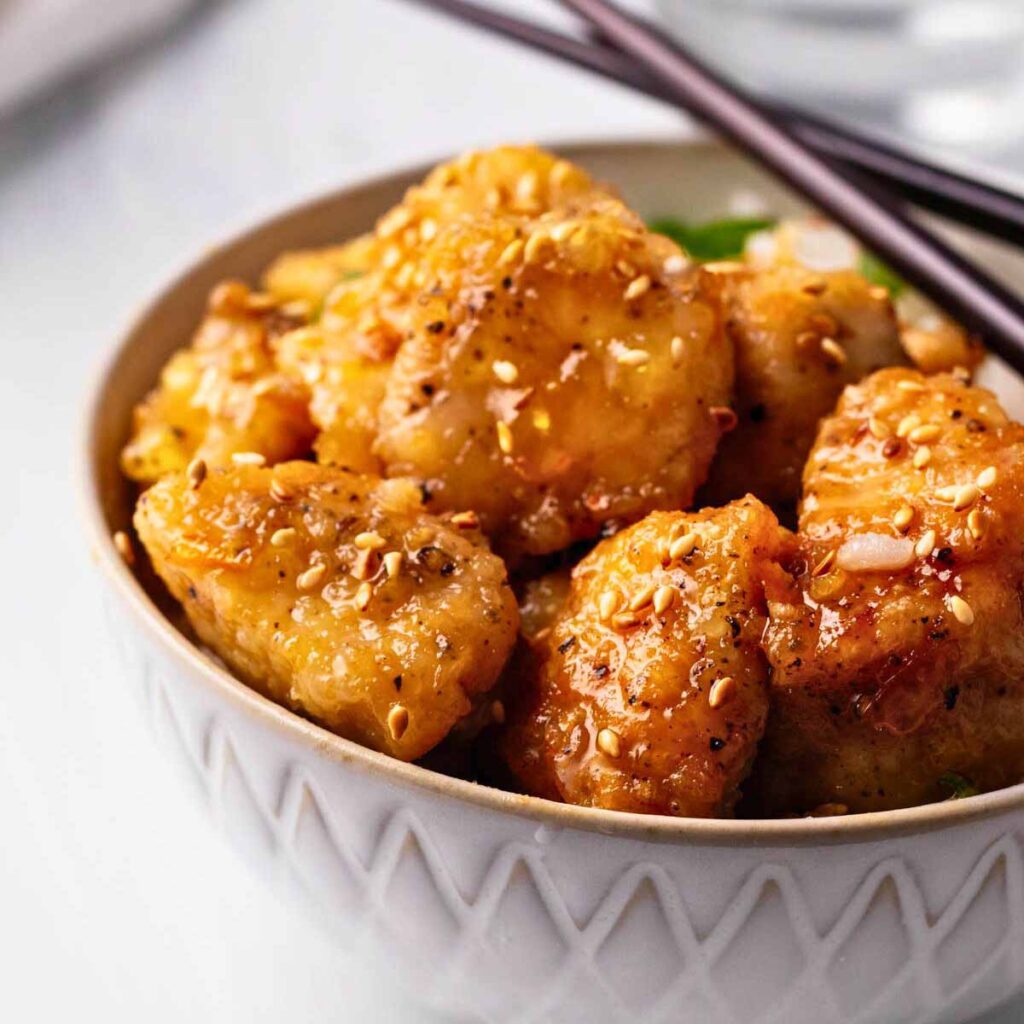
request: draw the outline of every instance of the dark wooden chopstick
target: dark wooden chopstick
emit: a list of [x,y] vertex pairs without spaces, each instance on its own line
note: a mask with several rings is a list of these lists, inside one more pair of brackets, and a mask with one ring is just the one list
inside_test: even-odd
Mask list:
[[1016,369],[1024,374],[1024,302],[922,227],[908,220],[890,194],[864,176],[841,171],[806,147],[784,127],[773,122],[756,104],[737,93],[712,71],[680,47],[637,22],[605,0],[560,0],[561,4],[583,17],[610,43],[633,58],[664,85],[667,93],[681,106],[700,115],[863,242],[871,250],[969,330],[980,335],[989,346]]
[[[1024,244],[1024,198],[999,188],[933,165],[899,147],[791,108],[775,104],[764,106],[774,118],[785,124],[801,141],[821,155],[871,175],[903,199],[983,233],[1018,244]],[[673,102],[665,86],[620,52],[598,41],[580,40],[470,0],[411,0],[416,3],[450,15],[613,80],[658,99]]]

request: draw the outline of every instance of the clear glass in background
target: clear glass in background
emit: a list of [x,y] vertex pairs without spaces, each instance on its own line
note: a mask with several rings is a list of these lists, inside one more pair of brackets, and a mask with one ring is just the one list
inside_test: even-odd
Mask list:
[[969,157],[1024,172],[1024,0],[656,0],[656,5],[669,28],[708,61],[760,93],[882,129],[947,151],[953,147]]

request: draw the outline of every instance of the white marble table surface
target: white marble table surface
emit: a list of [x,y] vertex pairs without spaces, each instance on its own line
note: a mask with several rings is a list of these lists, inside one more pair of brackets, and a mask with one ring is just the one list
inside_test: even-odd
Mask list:
[[16,1022],[276,1022],[421,1020],[391,983],[345,961],[321,932],[267,894],[237,861],[149,742],[98,606],[98,589],[78,530],[71,486],[77,420],[88,374],[132,308],[174,268],[224,231],[286,203],[377,168],[501,140],[680,132],[680,118],[662,108],[388,0],[227,0],[210,3],[169,36],[80,79],[0,123],[0,453],[6,468],[0,514],[0,1019]]

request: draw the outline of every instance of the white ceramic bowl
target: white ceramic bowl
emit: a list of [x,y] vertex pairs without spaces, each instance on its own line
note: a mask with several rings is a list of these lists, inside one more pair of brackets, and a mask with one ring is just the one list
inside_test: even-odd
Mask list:
[[[262,224],[202,257],[153,301],[131,327],[93,393],[83,452],[85,501],[90,537],[107,584],[115,630],[158,732],[188,771],[222,827],[271,882],[303,899],[364,955],[389,962],[424,1003],[459,1020],[584,1022],[672,1021],[684,1024],[962,1021],[1024,990],[1024,786],[952,803],[847,818],[756,822],[680,820],[569,807],[477,786],[395,761],[332,735],[250,691],[178,632],[113,549],[110,532],[129,523],[131,495],[116,466],[131,407],[152,383],[166,356],[189,337],[211,285],[225,276],[253,277],[281,249],[326,243],[362,231],[423,171],[419,168],[338,192]],[[781,214],[799,209],[790,196],[716,143],[690,144],[609,144],[555,147],[619,186],[640,211],[704,218],[747,204],[753,195]],[[989,247],[985,260],[1024,281],[1024,265]]]

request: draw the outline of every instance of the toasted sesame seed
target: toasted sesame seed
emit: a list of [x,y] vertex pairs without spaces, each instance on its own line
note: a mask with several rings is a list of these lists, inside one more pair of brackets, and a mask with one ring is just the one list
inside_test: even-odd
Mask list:
[[285,527],[275,530],[270,539],[271,546],[280,547],[287,545],[296,538],[297,532],[295,528],[291,527]]
[[577,223],[571,220],[566,220],[550,228],[550,234],[553,240],[557,242],[562,242],[569,238],[578,230],[579,226]]
[[501,451],[507,455],[512,453],[514,444],[513,435],[510,426],[504,421],[497,421],[496,425],[498,444]]
[[133,546],[129,537],[125,531],[119,530],[112,535],[112,540],[117,551],[124,562],[128,565],[134,564],[135,558]]
[[975,616],[973,610],[966,600],[958,595],[951,595],[948,600],[948,607],[958,622],[965,626],[971,626],[975,620]]
[[916,543],[914,549],[915,555],[919,558],[927,558],[935,548],[937,540],[936,530],[930,529],[923,533]]
[[598,603],[599,618],[603,621],[608,621],[613,616],[620,606],[620,598],[619,594],[613,591],[605,591],[599,596]]
[[843,366],[847,361],[848,357],[844,348],[834,339],[830,337],[825,337],[821,339],[820,345],[821,351],[828,361],[837,366]]
[[953,506],[955,511],[962,511],[971,507],[978,499],[981,495],[979,487],[974,484],[966,484],[959,488],[953,500]]
[[673,586],[664,585],[657,588],[653,595],[653,609],[656,615],[664,614],[672,605],[675,599],[676,590]]
[[896,529],[901,532],[906,532],[909,528],[915,514],[914,508],[908,505],[902,505],[896,512],[893,517],[893,524]]
[[323,578],[327,572],[327,566],[321,562],[312,566],[297,576],[296,580],[296,584],[299,590],[304,591],[313,589]]
[[632,367],[642,366],[648,363],[651,358],[650,353],[645,350],[637,349],[623,348],[616,353],[615,358],[617,362],[621,365]]
[[186,475],[189,488],[193,490],[198,489],[206,478],[207,472],[207,463],[201,458],[194,458],[189,464],[186,470]]
[[383,563],[386,574],[390,578],[396,578],[399,574],[401,569],[403,558],[403,554],[398,551],[391,551],[383,556]]
[[506,710],[502,700],[494,700],[491,705],[491,720],[497,724],[503,724],[506,719]]
[[998,473],[995,466],[989,466],[980,473],[976,479],[977,487],[984,489],[989,488],[995,484],[998,477]]
[[420,240],[424,242],[430,242],[436,235],[438,230],[438,226],[436,221],[430,218],[426,218],[421,223],[419,229]]
[[828,574],[834,565],[836,558],[836,553],[834,549],[826,553],[812,569],[812,576],[819,577]]
[[913,444],[927,444],[938,440],[941,435],[941,428],[935,424],[925,424],[916,427],[908,433],[907,440]]
[[806,331],[798,334],[796,338],[796,344],[799,349],[808,349],[819,342],[819,335],[812,331]]
[[884,458],[889,459],[895,458],[902,450],[902,443],[900,439],[896,437],[890,437],[884,443],[881,452]]
[[822,294],[828,289],[828,283],[826,279],[822,278],[816,278],[802,285],[802,291],[810,295],[817,296]]
[[356,547],[362,550],[377,550],[386,546],[387,542],[377,531],[365,531],[356,535],[353,542]]
[[896,436],[900,438],[905,438],[914,430],[921,425],[922,422],[919,416],[915,414],[909,414],[902,419],[897,426],[896,431]]
[[279,503],[286,503],[294,500],[295,496],[294,492],[276,478],[271,481],[269,490],[271,497]]
[[377,233],[380,238],[388,238],[395,235],[408,225],[412,218],[412,212],[406,207],[396,207],[383,216],[377,225]]
[[635,614],[631,612],[621,612],[616,614],[612,618],[612,623],[615,628],[620,629],[630,628],[639,622]]
[[451,518],[452,525],[460,529],[475,529],[479,527],[480,523],[479,519],[475,511],[468,510],[454,514]]
[[844,816],[849,814],[849,806],[840,802],[827,802],[818,805],[808,813],[808,817],[814,818],[840,816]]
[[356,579],[361,580],[367,580],[374,574],[375,570],[374,566],[376,550],[371,548],[364,548],[359,550],[355,560],[350,570],[350,574]]
[[732,677],[726,676],[717,680],[713,683],[709,692],[709,705],[712,709],[716,709],[728,702],[735,692],[736,684]]
[[567,161],[558,159],[552,167],[549,173],[549,179],[554,186],[559,187],[565,184],[571,176],[573,171],[573,166]]
[[615,265],[615,269],[623,276],[631,279],[636,276],[636,269],[631,263],[623,259],[619,259]]
[[926,445],[918,448],[915,452],[912,460],[914,468],[919,469],[923,469],[930,463],[932,456],[932,449]]
[[638,611],[652,601],[656,588],[655,583],[649,583],[636,593],[629,602],[628,607],[631,611]]
[[645,274],[637,277],[632,280],[625,290],[624,297],[626,301],[631,301],[639,298],[647,292],[651,287],[651,278]]
[[497,360],[492,365],[493,372],[500,382],[508,385],[515,383],[519,375],[518,367],[512,362],[505,360]]
[[355,595],[354,602],[358,610],[363,611],[369,606],[373,596],[373,585],[368,581],[363,581],[358,587]]
[[715,421],[720,430],[724,433],[732,431],[738,425],[738,417],[735,411],[729,407],[725,406],[712,406],[709,411],[711,416]]
[[240,465],[248,465],[260,467],[265,466],[266,462],[266,457],[262,454],[251,450],[246,452],[234,452],[231,457],[234,463]]
[[517,261],[524,249],[524,242],[519,238],[515,239],[506,246],[498,258],[498,265],[502,267],[506,267]]
[[936,489],[935,494],[937,500],[945,502],[952,502],[955,498],[958,492],[958,487],[955,485],[948,485]]
[[907,379],[898,381],[896,387],[901,391],[913,393],[919,393],[926,390],[925,386],[920,382]]
[[680,362],[684,356],[685,346],[683,338],[679,336],[675,336],[671,339],[670,348],[671,357],[674,363]]
[[980,510],[975,508],[969,512],[967,519],[967,527],[972,536],[975,540],[979,540],[984,535],[985,523],[983,515]]
[[399,704],[392,707],[387,716],[387,725],[392,740],[399,741],[405,733],[408,727],[410,719],[409,712],[405,706]]
[[890,436],[889,428],[883,421],[876,417],[871,417],[868,422],[868,428],[870,433],[878,440],[883,440]]
[[672,542],[669,548],[669,555],[671,560],[674,560],[687,557],[693,553],[699,541],[699,535],[695,532],[690,531]]
[[889,291],[886,287],[879,285],[870,287],[868,294],[870,298],[874,299],[876,301],[885,301],[889,299],[890,295]]
[[535,428],[542,432],[547,432],[551,426],[551,420],[549,412],[543,408],[538,408],[532,411],[531,419]]
[[621,743],[619,735],[613,730],[609,728],[603,728],[599,730],[596,739],[596,745],[599,751],[610,758],[618,758],[621,754]]
[[546,252],[553,248],[554,243],[548,234],[538,231],[531,235],[524,247],[524,258],[527,263],[531,263],[543,257]]
[[536,171],[530,170],[523,174],[516,183],[515,192],[517,200],[528,203],[536,199],[539,189],[539,177]]

